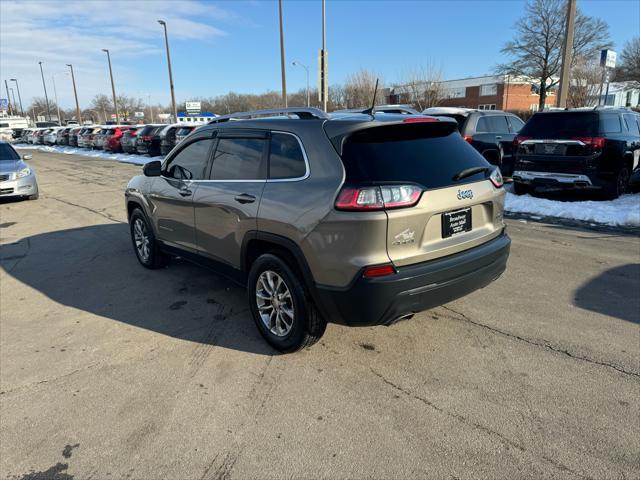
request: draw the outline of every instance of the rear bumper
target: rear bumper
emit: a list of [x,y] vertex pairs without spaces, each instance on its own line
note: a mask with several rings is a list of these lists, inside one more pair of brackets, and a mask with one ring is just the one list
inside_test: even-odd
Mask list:
[[328,321],[354,326],[366,326],[392,323],[401,317],[432,308],[454,300],[486,286],[501,275],[505,269],[510,249],[510,238],[505,233],[497,238],[477,247],[440,259],[400,268],[397,274],[385,277],[367,279],[360,276],[348,287],[341,289],[323,286],[318,286],[316,291],[319,309]]
[[512,176],[513,180],[521,183],[545,186],[572,187],[581,188],[590,188],[594,187],[594,183],[588,175],[582,174],[565,173],[557,172],[541,172],[533,171],[515,170]]

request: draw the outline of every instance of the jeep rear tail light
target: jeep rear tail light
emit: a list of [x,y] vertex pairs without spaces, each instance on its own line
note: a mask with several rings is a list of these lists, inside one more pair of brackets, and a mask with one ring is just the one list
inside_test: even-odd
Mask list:
[[396,273],[395,267],[391,264],[387,264],[383,265],[372,266],[366,267],[363,273],[363,277],[368,278],[373,278],[385,276],[392,275]]
[[152,136],[146,135],[141,137],[143,140],[147,140],[148,141],[152,139]]
[[592,146],[596,150],[603,150],[606,142],[606,139],[603,137],[574,137],[573,140],[581,141],[586,145]]
[[348,211],[368,211],[412,207],[418,202],[423,190],[415,185],[380,185],[378,186],[350,187],[343,187],[339,194],[335,204],[336,209]]

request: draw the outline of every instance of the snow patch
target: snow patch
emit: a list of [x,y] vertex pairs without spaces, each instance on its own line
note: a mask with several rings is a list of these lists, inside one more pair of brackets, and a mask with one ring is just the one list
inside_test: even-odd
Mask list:
[[505,210],[514,213],[520,213],[576,220],[614,226],[629,226],[636,227],[640,226],[640,194],[629,194],[610,201],[564,201],[552,200],[525,195],[520,196],[507,192],[505,203]]
[[100,150],[94,150],[65,146],[49,146],[25,144],[14,144],[15,148],[36,150],[44,152],[58,153],[110,160],[124,163],[128,163],[142,165],[154,160],[162,161],[164,157],[160,156],[156,157],[148,157],[139,155],[123,153],[113,153]]

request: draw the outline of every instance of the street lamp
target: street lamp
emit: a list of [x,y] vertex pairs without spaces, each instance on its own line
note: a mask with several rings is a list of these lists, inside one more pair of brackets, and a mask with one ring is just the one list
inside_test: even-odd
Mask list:
[[167,26],[165,20],[158,20],[158,23],[163,26],[164,30],[166,50],[167,59],[170,85],[170,89],[172,104],[173,113],[175,122],[179,121],[178,120],[177,113],[177,109],[175,100],[174,85],[172,75],[172,68],[171,63],[169,46],[168,39]]
[[50,107],[49,105],[47,92],[44,77],[42,65],[42,61],[37,62],[39,63],[43,85],[45,97],[47,116],[49,123],[51,120]]
[[54,89],[55,101],[57,109],[57,113],[58,123],[60,125],[62,125],[62,120],[60,112],[60,109],[58,101],[57,92],[55,81],[55,74],[53,74],[52,77],[53,87]]
[[308,66],[303,64],[296,60],[295,59],[292,63],[293,66],[299,66],[303,67],[306,71],[307,83],[306,91],[307,97],[307,107],[310,107],[310,98],[309,77],[309,68]]
[[119,123],[119,114],[115,89],[113,76],[111,63],[110,58],[110,53],[108,49],[103,49],[101,50],[107,54],[107,55],[109,70],[112,89],[113,98],[115,111],[116,115],[116,124]]
[[16,86],[16,89],[18,94],[18,98],[20,106],[21,114],[24,118],[24,115],[25,117],[22,104],[21,97],[18,85],[17,79],[10,79],[10,81],[15,82]]
[[81,112],[79,106],[75,80],[73,68],[72,64],[66,64],[70,69],[71,73],[73,88],[76,106],[76,113],[78,124],[81,125],[82,123],[81,116]]

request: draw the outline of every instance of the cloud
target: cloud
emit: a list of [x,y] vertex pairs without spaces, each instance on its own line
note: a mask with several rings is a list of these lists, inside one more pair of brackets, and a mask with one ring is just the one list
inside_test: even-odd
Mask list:
[[[110,92],[105,55],[100,49],[109,48],[118,74],[119,93],[139,94],[140,90],[136,77],[135,62],[155,57],[164,62],[164,46],[162,40],[162,29],[156,20],[162,19],[167,22],[171,42],[191,41],[208,42],[228,34],[217,25],[227,22],[241,21],[233,13],[210,2],[193,0],[167,1],[94,0],[90,1],[69,0],[63,3],[48,1],[29,1],[1,0],[0,5],[0,79],[18,78],[25,108],[34,96],[42,96],[42,84],[38,62],[43,62],[49,96],[53,97],[51,75],[55,75],[60,105],[66,107],[73,105],[73,97],[66,64],[73,64],[76,75],[81,103],[86,104],[97,92]],[[2,87],[0,97],[6,96]],[[142,87],[146,93],[150,87]]]

